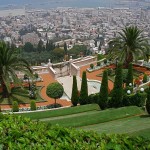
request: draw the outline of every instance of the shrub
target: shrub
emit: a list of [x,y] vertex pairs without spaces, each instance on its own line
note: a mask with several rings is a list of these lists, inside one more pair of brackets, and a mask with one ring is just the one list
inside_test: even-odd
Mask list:
[[56,106],[55,104],[51,104],[46,106],[48,108],[46,109],[58,108],[62,107],[62,105],[57,103],[56,102]]
[[38,73],[35,73],[34,76],[37,80],[39,77]]
[[15,100],[12,104],[12,111],[14,112],[18,112],[19,110],[18,102],[16,101]]
[[90,64],[90,68],[93,69],[94,68],[94,64]]
[[97,57],[97,61],[102,60],[104,57],[104,55],[100,54],[98,54]]
[[147,96],[146,105],[146,109],[149,114],[150,114],[150,86],[147,91]]
[[47,86],[46,93],[48,96],[48,97],[53,98],[55,99],[55,106],[56,104],[56,99],[57,99],[61,97],[62,97],[63,93],[64,93],[64,89],[62,85],[60,84],[61,83],[56,82],[52,83]]
[[139,92],[139,91],[135,94],[134,99],[132,105],[134,105],[140,107],[144,106],[147,96],[148,95],[144,92]]
[[87,80],[86,73],[87,72],[83,71],[82,78],[81,88],[79,101],[80,105],[84,105],[87,104],[88,96],[88,89]]
[[127,87],[131,82],[133,86],[133,67],[132,63],[130,63],[128,69],[127,77],[126,79],[126,83]]
[[112,93],[111,107],[120,107],[122,105],[123,93],[123,88],[122,84],[123,86],[122,71],[122,65],[123,64],[119,63],[116,70],[116,74],[115,78],[114,87]]
[[0,119],[1,121],[4,117],[4,116],[0,111]]
[[144,74],[143,79],[143,83],[146,83],[148,80],[147,74]]
[[30,103],[30,110],[32,111],[36,110],[36,103],[33,99]]
[[107,107],[108,97],[108,76],[107,71],[106,69],[103,73],[102,81],[100,91],[100,95],[98,103],[101,109],[105,109]]
[[107,59],[104,59],[104,63],[106,66],[107,62]]
[[34,149],[39,150],[49,149],[50,150],[54,149],[59,150],[80,150],[78,149],[87,150],[95,150],[99,149],[103,150],[110,149],[127,149],[136,150],[134,149],[148,150],[150,146],[150,141],[149,139],[145,139],[141,137],[131,137],[126,135],[116,134],[109,135],[103,134],[101,135],[91,131],[78,130],[71,128],[66,128],[56,125],[58,126],[51,126],[51,125],[36,121],[32,121],[28,118],[24,118],[19,116],[10,115],[6,115],[2,121],[0,122],[1,132],[2,132],[0,145],[1,149],[22,150],[27,149],[25,150],[30,150]]
[[122,106],[129,106],[134,105],[134,104],[135,100],[134,102],[135,94],[128,94],[126,93],[123,97]]
[[97,94],[92,94],[88,96],[88,100],[87,103],[90,104],[94,103],[98,103],[99,95],[99,93],[95,93]]
[[73,80],[72,91],[71,101],[73,105],[73,106],[77,106],[78,102],[78,92],[77,83],[76,76],[73,76]]
[[97,66],[100,66],[102,64],[99,62],[97,62]]
[[112,73],[113,71],[113,69],[112,68],[108,68],[107,71],[109,77]]

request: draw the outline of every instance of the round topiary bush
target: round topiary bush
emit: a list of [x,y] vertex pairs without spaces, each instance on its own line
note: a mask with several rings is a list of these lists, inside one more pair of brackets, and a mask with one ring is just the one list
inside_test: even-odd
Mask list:
[[53,98],[55,99],[55,107],[56,105],[56,99],[60,98],[61,98],[64,92],[64,88],[63,87],[60,83],[56,82],[55,82],[53,83],[52,83],[47,86],[46,93],[48,97]]
[[94,68],[94,64],[90,64],[90,68],[93,69]]
[[102,64],[99,62],[97,62],[97,66],[100,66]]
[[19,110],[18,102],[16,101],[15,100],[12,104],[12,111],[14,112],[18,112]]
[[36,104],[35,100],[32,100],[30,103],[30,110],[32,111],[36,110]]

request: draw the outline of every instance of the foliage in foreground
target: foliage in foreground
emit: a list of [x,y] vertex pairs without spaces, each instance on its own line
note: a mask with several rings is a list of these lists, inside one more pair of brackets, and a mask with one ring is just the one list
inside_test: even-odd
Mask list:
[[0,146],[2,150],[7,149],[14,150],[23,149],[21,150],[28,149],[38,149],[42,150],[47,149],[63,149],[68,150],[73,149],[71,150],[77,149],[75,150],[88,149],[95,149],[93,150],[99,149],[103,150],[108,149],[136,149],[145,150],[150,148],[150,141],[142,138],[140,137],[133,138],[125,135],[104,135],[106,134],[99,135],[96,133],[92,132],[88,132],[80,130],[65,128],[58,126],[51,126],[48,124],[32,121],[30,119],[19,116],[7,115],[0,123],[1,128],[0,129],[1,137]]

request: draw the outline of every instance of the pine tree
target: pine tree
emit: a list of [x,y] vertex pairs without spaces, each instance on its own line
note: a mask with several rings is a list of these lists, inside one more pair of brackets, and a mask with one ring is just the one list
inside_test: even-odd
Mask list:
[[123,64],[119,63],[116,70],[116,74],[115,78],[114,87],[112,93],[112,98],[110,104],[111,107],[120,107],[122,105],[123,95],[123,86],[122,71],[122,65]]
[[103,76],[100,90],[100,94],[98,103],[101,109],[105,109],[107,107],[108,97],[108,74],[106,69],[103,73]]
[[87,81],[86,72],[84,71],[82,75],[82,79],[81,88],[79,101],[80,105],[83,105],[87,104],[88,98],[88,90]]
[[78,102],[78,94],[77,81],[76,76],[73,76],[73,81],[72,92],[71,101],[73,105],[73,106],[77,106]]
[[133,67],[132,63],[130,63],[128,68],[128,72],[126,82],[126,86],[130,86],[129,85],[131,82],[133,86]]

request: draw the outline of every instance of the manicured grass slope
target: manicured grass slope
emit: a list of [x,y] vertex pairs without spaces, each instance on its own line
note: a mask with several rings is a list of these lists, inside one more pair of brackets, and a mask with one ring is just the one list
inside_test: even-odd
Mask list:
[[124,133],[136,135],[137,133],[137,135],[141,135],[141,131],[144,130],[150,130],[150,117],[133,116],[132,117],[120,119],[118,120],[114,120],[109,122],[96,124],[97,125],[90,125],[85,127],[81,127],[82,129],[89,130],[93,130],[99,133]]
[[[137,131],[136,131],[132,133],[130,133],[130,135],[135,136],[142,136],[142,137],[150,139],[150,126],[148,129],[144,129]],[[150,118],[149,119],[150,121]]]
[[87,112],[86,114],[81,114],[80,116],[76,116],[68,118],[64,117],[60,119],[58,119],[47,121],[45,122],[48,122],[54,125],[57,124],[62,125],[60,126],[71,127],[78,127],[90,125],[95,124],[106,122],[113,120],[119,119],[122,118],[131,117],[129,116],[137,115],[143,113],[143,111],[139,108],[135,106],[130,106],[132,107],[124,107],[116,109],[109,109],[102,111],[97,111],[91,114]]
[[99,106],[96,104],[88,104],[90,105],[86,105],[74,107],[65,108],[56,110],[52,110],[37,112],[32,112],[30,113],[18,114],[25,117],[28,117],[32,119],[38,119],[49,118],[53,117],[62,116],[74,114],[85,112],[96,110],[99,110]]

